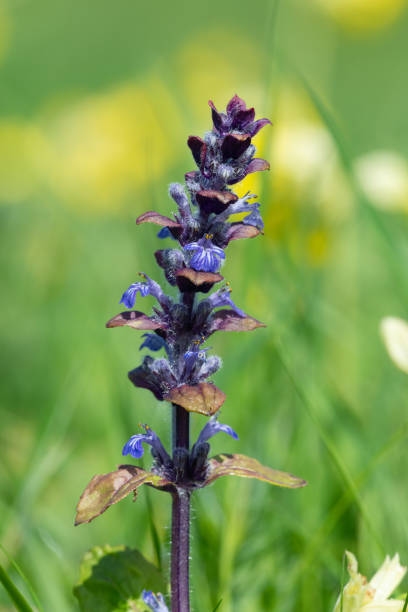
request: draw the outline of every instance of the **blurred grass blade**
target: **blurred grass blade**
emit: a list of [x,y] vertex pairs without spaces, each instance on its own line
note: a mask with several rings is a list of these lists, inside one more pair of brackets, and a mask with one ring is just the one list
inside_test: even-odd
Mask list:
[[4,554],[7,558],[9,562],[14,568],[27,586],[31,595],[32,599],[34,600],[35,604],[39,610],[43,609],[38,597],[35,592],[33,587],[28,579],[18,564],[10,556],[6,550],[0,542],[0,549]]
[[370,512],[363,502],[355,482],[340,454],[337,450],[330,437],[320,422],[315,412],[314,402],[319,401],[324,401],[321,396],[311,397],[311,388],[303,384],[299,383],[295,374],[296,369],[292,365],[289,355],[285,351],[283,344],[275,337],[275,346],[277,355],[291,383],[296,394],[306,410],[327,450],[328,454],[337,470],[346,487],[349,489],[365,523],[372,537],[373,542],[377,544],[379,550],[385,555],[385,549],[370,516]]
[[34,612],[34,610],[29,604],[25,598],[21,593],[0,563],[0,581],[3,585],[12,600],[18,611],[23,612]]
[[403,266],[404,258],[402,257],[394,237],[382,220],[381,216],[363,192],[355,175],[352,157],[349,152],[338,123],[332,112],[319,94],[302,72],[286,57],[284,57],[284,62],[296,76],[303,86],[316,110],[332,137],[337,149],[341,163],[348,179],[351,188],[361,209],[371,221],[388,248],[391,255],[389,262],[397,279],[399,284],[406,295],[405,272]]
[[213,612],[216,612],[220,607],[222,602],[222,598],[221,601],[220,599],[216,606],[213,610]]
[[407,592],[407,597],[406,595],[404,606],[402,612],[407,612],[408,604],[408,594]]

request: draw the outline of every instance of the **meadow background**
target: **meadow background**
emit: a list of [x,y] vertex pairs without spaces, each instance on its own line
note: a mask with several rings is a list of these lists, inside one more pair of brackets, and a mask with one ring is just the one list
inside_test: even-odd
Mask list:
[[[156,231],[153,226],[135,227],[135,217],[149,208],[168,214],[174,207],[167,194],[167,185],[195,167],[185,141],[190,134],[202,135],[210,126],[209,97],[222,109],[235,92],[275,123],[258,134],[256,144],[272,168],[238,187],[259,194],[265,220],[265,235],[254,240],[232,243],[223,273],[232,283],[233,299],[247,312],[269,325],[250,334],[218,334],[210,342],[225,364],[214,380],[228,395],[221,417],[240,434],[240,443],[217,435],[212,444],[213,453],[237,450],[307,479],[310,486],[294,492],[238,479],[223,479],[194,497],[192,535],[192,599],[195,612],[210,612],[221,598],[220,612],[329,612],[340,589],[343,550],[357,553],[363,573],[370,575],[388,553],[399,552],[403,563],[408,564],[407,376],[392,365],[379,334],[379,321],[386,315],[407,317],[408,201],[408,17],[405,0],[294,0],[120,1],[6,0],[0,1],[0,248],[1,254],[0,527],[2,547],[21,567],[46,612],[68,612],[78,609],[72,593],[82,555],[95,544],[127,544],[156,559],[148,520],[148,499],[163,547],[162,562],[168,564],[169,498],[155,491],[141,491],[136,504],[127,499],[89,525],[73,528],[75,504],[92,475],[113,470],[121,461],[122,445],[145,421],[166,438],[170,422],[169,406],[132,387],[125,374],[140,362],[139,333],[128,329],[105,330],[105,322],[121,310],[117,301],[140,269],[161,280],[152,252]],[[1,560],[31,602],[29,590],[0,550]],[[0,612],[13,610],[5,591],[0,587]],[[197,415],[193,420],[193,436],[205,422]]]

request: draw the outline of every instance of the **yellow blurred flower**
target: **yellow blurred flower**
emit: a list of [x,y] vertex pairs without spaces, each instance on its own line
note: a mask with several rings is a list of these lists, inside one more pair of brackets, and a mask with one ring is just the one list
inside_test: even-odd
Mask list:
[[336,146],[330,133],[320,119],[305,93],[300,89],[285,84],[281,90],[273,118],[274,124],[270,146],[264,155],[271,160],[272,176],[274,191],[280,199],[291,199],[300,205],[309,204],[320,210],[328,220],[336,220],[348,215],[353,199],[348,181],[341,166]]
[[[389,599],[390,596],[402,580],[407,570],[406,567],[401,566],[398,553],[391,560],[388,555],[383,564],[368,583],[366,577],[358,573],[358,565],[356,557],[350,552],[346,552],[348,571],[350,579],[343,589],[343,612],[401,612],[405,603],[401,600]],[[339,596],[333,612],[340,612],[341,608],[341,596]]]
[[42,181],[43,167],[47,165],[46,161],[49,157],[49,149],[47,141],[41,129],[33,123],[21,120],[7,119],[0,121],[0,202],[8,204],[26,200],[38,190]]
[[395,317],[386,317],[381,320],[380,327],[380,331],[382,336],[388,353],[391,359],[398,368],[407,373],[408,373],[408,323],[403,319]]
[[390,24],[396,20],[405,8],[407,4],[406,0],[316,0],[317,3],[329,14],[341,24],[350,30],[359,31],[366,31],[377,30]]
[[79,207],[112,212],[138,190],[143,189],[164,172],[176,157],[174,150],[179,144],[179,139],[181,116],[169,92],[161,81],[153,77],[142,85],[124,84],[108,92],[90,96],[44,117],[44,125],[53,150],[53,163],[49,170],[51,186],[63,200]]
[[368,198],[373,204],[384,210],[408,210],[408,164],[407,160],[398,154],[392,151],[382,151],[380,150],[371,152],[362,156],[356,160],[354,166],[356,175],[361,187]]
[[[189,114],[194,113],[197,118],[202,121],[202,129],[209,130],[209,110],[206,104],[208,99],[213,99],[217,107],[224,108],[229,99],[236,93],[257,109],[257,113],[261,113],[262,105],[262,93],[265,89],[261,86],[264,57],[260,52],[259,45],[253,43],[243,30],[234,30],[222,27],[204,30],[195,34],[194,38],[187,41],[176,55],[174,73],[180,80],[182,92],[182,98],[181,102],[185,101],[185,109]],[[200,127],[200,122],[194,121],[198,134]]]

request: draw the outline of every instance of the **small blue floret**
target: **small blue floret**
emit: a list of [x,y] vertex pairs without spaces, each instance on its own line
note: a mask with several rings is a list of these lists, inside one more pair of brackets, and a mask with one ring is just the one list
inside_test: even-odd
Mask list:
[[133,308],[135,304],[136,296],[137,292],[139,291],[142,297],[147,296],[150,292],[150,288],[148,284],[143,282],[136,282],[129,286],[129,287],[123,294],[120,303],[124,304],[126,308]]
[[247,316],[240,308],[235,305],[230,296],[231,290],[229,287],[224,287],[211,295],[208,300],[213,308],[225,306],[230,306],[239,316],[244,318]]
[[168,227],[164,227],[157,233],[157,237],[161,239],[172,238],[170,239],[175,240],[174,236],[171,233],[169,228]]
[[142,597],[145,604],[154,612],[169,612],[164,600],[163,595],[160,593],[157,594],[157,596],[151,591],[143,590]]
[[142,425],[145,432],[144,434],[137,434],[132,436],[124,446],[122,452],[123,457],[130,454],[134,458],[138,459],[142,457],[144,453],[143,444],[148,444],[154,449],[156,457],[163,463],[170,461],[170,458],[157,434],[147,425]]
[[167,343],[162,337],[152,333],[146,333],[142,335],[145,339],[140,346],[139,350],[146,348],[153,351],[158,351],[163,348],[167,349]]
[[205,236],[196,242],[190,243],[184,246],[185,250],[194,252],[190,260],[189,264],[194,270],[214,273],[218,272],[222,262],[225,258],[224,250],[214,245],[211,240],[212,236],[213,235],[207,234]]
[[197,440],[197,444],[202,443],[207,441],[216,434],[220,432],[223,432],[229,435],[236,440],[239,440],[237,433],[228,425],[219,423],[216,416],[213,416],[207,423],[201,431]]

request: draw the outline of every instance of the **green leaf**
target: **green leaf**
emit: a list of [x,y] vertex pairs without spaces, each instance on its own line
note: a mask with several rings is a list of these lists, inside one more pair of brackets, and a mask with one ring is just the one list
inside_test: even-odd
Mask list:
[[262,465],[255,459],[239,454],[220,454],[209,460],[209,474],[203,486],[210,484],[220,477],[230,475],[251,478],[255,478],[276,486],[291,488],[298,488],[307,485],[306,481],[291,474],[270,468]]
[[141,468],[131,465],[121,465],[118,470],[105,474],[94,476],[87,486],[78,503],[75,525],[84,523],[88,523],[104,512],[112,505],[118,502],[124,498],[129,494],[137,491],[138,487],[144,484],[149,484],[160,487],[170,484],[169,482],[151,472],[147,472]]
[[143,589],[151,590],[155,592],[167,592],[167,583],[158,569],[144,558],[138,551],[122,546],[112,547],[107,545],[103,547],[95,547],[85,554],[80,569],[80,582],[74,589],[74,593],[78,601],[81,612],[146,612],[150,609],[142,602],[141,595]]
[[0,564],[0,581],[8,593],[16,608],[20,612],[33,612],[33,608],[29,604],[25,598],[17,587],[12,580],[4,568]]
[[196,385],[183,385],[173,388],[164,398],[164,399],[182,407],[187,411],[202,414],[206,416],[211,416],[215,414],[224,402],[226,398],[226,394],[211,383],[200,383]]

